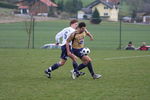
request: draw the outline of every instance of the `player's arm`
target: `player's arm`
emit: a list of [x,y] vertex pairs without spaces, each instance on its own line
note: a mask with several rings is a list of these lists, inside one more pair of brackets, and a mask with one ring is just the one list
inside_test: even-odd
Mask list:
[[85,27],[85,33],[88,34],[86,35],[90,37],[90,40],[94,40],[93,36]]
[[71,54],[69,46],[69,43],[72,41],[73,37],[72,39],[73,35],[73,32],[68,38],[66,42],[66,46],[67,54],[69,57]]
[[73,60],[76,61],[77,59],[77,57],[73,54],[71,52],[69,47],[69,43],[73,40],[73,35],[75,34],[71,34],[69,38],[67,39],[66,44],[67,55]]

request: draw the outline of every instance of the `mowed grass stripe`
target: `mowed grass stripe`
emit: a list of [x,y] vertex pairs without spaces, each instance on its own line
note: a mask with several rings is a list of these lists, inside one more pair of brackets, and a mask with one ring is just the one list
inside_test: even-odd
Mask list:
[[[85,45],[92,49],[111,49],[113,50],[118,48],[119,46],[119,23],[115,22],[102,22],[101,24],[97,25],[92,24],[88,21],[84,21],[87,23],[87,27],[88,29],[94,37],[94,41],[90,41],[89,38],[86,38],[86,40]],[[28,36],[25,29],[25,23],[23,22],[21,23],[16,23],[0,24],[0,47],[7,48],[27,48],[28,40]],[[55,37],[56,33],[60,31],[64,28],[68,26],[69,20],[51,20],[53,21],[41,22],[36,22],[35,25],[34,44],[35,48],[39,48],[45,44],[50,43],[55,43]],[[149,35],[150,30],[149,25],[143,25],[131,24],[123,23],[122,26],[122,48],[124,48],[130,40],[131,41],[132,41],[135,46],[135,47],[139,47],[143,41],[147,43],[147,45],[150,45],[149,41],[150,33]]]
[[[59,60],[60,50],[52,50],[30,49],[0,49],[0,92],[0,100],[41,100],[70,100],[92,100],[90,99],[99,100],[101,99],[104,100],[148,100],[150,96],[149,97],[150,87],[149,85],[150,81],[150,66],[149,57],[136,58],[132,59],[114,60],[104,60],[104,58],[119,57],[123,57],[128,55],[131,56],[146,55],[150,55],[149,52],[134,51],[104,50],[96,50],[92,49],[90,55],[93,60],[94,69],[96,73],[102,74],[102,78],[97,80],[93,80],[89,73],[87,67],[81,71],[86,72],[86,75],[75,80],[71,80],[70,71],[72,68],[71,59],[62,67],[52,73],[52,79],[45,78],[43,71],[51,65]],[[53,58],[59,58],[57,59],[51,59]]]

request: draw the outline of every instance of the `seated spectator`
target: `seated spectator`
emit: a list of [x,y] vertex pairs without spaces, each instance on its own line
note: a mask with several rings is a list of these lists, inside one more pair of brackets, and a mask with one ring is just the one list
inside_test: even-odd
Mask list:
[[132,41],[131,40],[125,48],[125,50],[135,50],[135,48],[133,44],[132,45]]
[[146,51],[149,49],[146,45],[146,43],[144,42],[142,42],[142,46],[139,47],[139,50]]

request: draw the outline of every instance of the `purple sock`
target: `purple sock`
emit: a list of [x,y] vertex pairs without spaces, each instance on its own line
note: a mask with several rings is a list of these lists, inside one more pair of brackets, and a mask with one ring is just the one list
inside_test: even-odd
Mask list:
[[59,65],[61,64],[57,63],[48,68],[49,73],[50,72],[54,70],[55,70],[61,66]]

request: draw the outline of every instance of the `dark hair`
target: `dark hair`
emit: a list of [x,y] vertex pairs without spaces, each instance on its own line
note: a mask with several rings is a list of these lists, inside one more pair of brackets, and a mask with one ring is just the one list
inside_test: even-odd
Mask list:
[[128,44],[132,44],[132,40],[131,42],[130,40]]
[[78,26],[79,28],[86,27],[86,24],[84,22],[80,22]]
[[78,22],[78,20],[74,20],[76,19],[70,21],[70,26],[73,24]]

